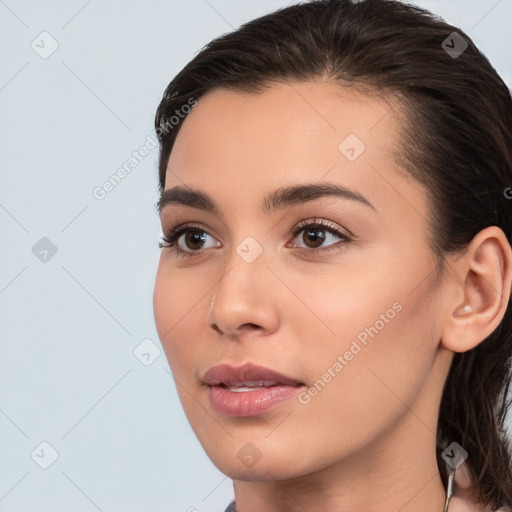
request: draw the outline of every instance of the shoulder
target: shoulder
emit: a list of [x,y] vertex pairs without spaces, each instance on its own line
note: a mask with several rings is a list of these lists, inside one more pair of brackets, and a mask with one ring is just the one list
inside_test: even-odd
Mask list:
[[228,506],[225,510],[224,512],[237,512],[237,511],[234,499]]
[[[454,489],[454,493],[450,501],[448,509],[449,512],[493,512],[493,511],[490,507],[486,507],[480,503],[476,503],[471,491],[472,483],[466,461],[457,468],[455,474]],[[494,512],[511,512],[512,512],[512,509],[508,508],[500,508]]]
[[[486,507],[481,504],[473,503],[468,500],[461,497],[453,496],[449,504],[448,508],[449,512],[492,512],[491,509]],[[504,508],[500,508],[495,512],[512,512],[512,510]]]

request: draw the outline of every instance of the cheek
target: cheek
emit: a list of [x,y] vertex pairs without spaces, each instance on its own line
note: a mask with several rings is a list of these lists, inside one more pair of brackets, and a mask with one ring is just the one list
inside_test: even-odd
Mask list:
[[369,273],[339,278],[337,282],[325,281],[319,293],[308,292],[308,302],[317,317],[305,312],[301,322],[301,359],[308,362],[308,374],[311,394],[303,399],[315,412],[307,415],[313,418],[331,416],[337,420],[328,423],[345,426],[357,436],[357,426],[364,425],[378,412],[383,422],[388,421],[408,410],[404,404],[412,404],[426,381],[436,353],[436,343],[433,324],[434,312],[425,298],[425,288],[417,285],[417,273],[414,268],[404,266],[404,272],[391,283],[383,273],[380,277]]
[[[206,369],[210,361],[216,360],[214,351],[217,347],[210,345],[205,339],[206,330],[210,329],[208,322],[208,316],[211,304],[211,295],[207,292],[213,288],[218,278],[214,272],[201,272],[190,269],[178,269],[173,267],[174,263],[166,260],[170,255],[162,254],[155,281],[153,296],[153,307],[156,328],[170,368],[176,381],[183,385],[187,383],[187,390],[192,391],[189,387],[198,385],[198,369]],[[182,386],[178,386],[178,393],[182,396]],[[182,400],[186,401],[190,399],[186,393]]]
[[165,333],[172,327],[173,323],[173,317],[172,319],[174,309],[173,292],[172,288],[168,284],[168,280],[161,261],[160,261],[155,280],[155,284],[153,292],[153,308],[155,323],[161,342],[164,343],[166,337]]
[[[193,286],[187,286],[179,280],[179,273],[173,272],[161,261],[157,271],[153,295],[153,309],[157,331],[173,374],[180,368],[184,367],[193,356],[191,343],[178,342],[187,338],[180,337],[180,331],[186,326],[189,332],[192,325],[190,321],[190,315],[198,314],[193,307],[200,307],[199,301],[201,294],[194,290]],[[162,255],[161,260],[166,256]]]

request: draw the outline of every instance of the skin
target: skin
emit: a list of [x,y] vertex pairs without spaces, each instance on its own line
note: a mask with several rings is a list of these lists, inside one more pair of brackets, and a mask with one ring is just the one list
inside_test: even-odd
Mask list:
[[[435,457],[437,417],[441,394],[454,352],[472,349],[497,327],[503,317],[510,291],[512,255],[502,230],[489,226],[477,235],[463,257],[447,257],[444,275],[437,280],[427,238],[429,213],[425,189],[399,169],[393,158],[400,127],[399,109],[391,110],[392,102],[324,81],[275,85],[257,96],[219,89],[201,97],[182,125],[168,163],[165,190],[181,184],[205,192],[220,205],[221,216],[180,205],[166,205],[160,214],[163,232],[188,221],[206,230],[204,248],[181,237],[180,247],[195,254],[178,258],[169,247],[162,249],[154,290],[155,321],[186,416],[199,441],[216,467],[233,479],[238,512],[334,511],[443,511],[445,496]],[[249,361],[273,369],[313,386],[365,328],[372,326],[396,302],[403,307],[338,373],[307,405],[291,398],[262,415],[240,418],[223,416],[210,405],[207,388],[200,379],[211,366],[226,362],[238,366]],[[344,198],[326,197],[265,214],[259,204],[270,191],[291,185],[327,181],[345,186],[363,195],[376,209]],[[303,230],[294,237],[293,228],[301,221],[315,218],[329,221],[343,232],[349,229],[356,239],[346,245],[328,231],[322,246]],[[367,149],[351,162],[337,147],[351,132],[364,142]],[[264,251],[249,264],[235,250],[248,235],[254,238]],[[262,457],[250,468],[236,454],[250,442]],[[464,505],[465,494],[459,489],[460,498],[453,498],[451,511],[473,510]]]

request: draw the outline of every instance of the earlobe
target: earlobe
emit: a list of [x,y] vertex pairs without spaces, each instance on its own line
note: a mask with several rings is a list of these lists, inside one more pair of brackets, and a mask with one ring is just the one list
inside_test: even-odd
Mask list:
[[501,229],[495,226],[491,226],[481,231],[473,238],[464,256],[454,263],[453,282],[453,287],[460,287],[463,295],[462,302],[460,298],[460,291],[453,295],[458,297],[458,302],[451,305],[453,310],[447,317],[440,343],[446,348],[454,352],[464,352],[472,349],[490,335],[499,325],[505,314],[510,296],[512,283],[512,250],[505,235]]

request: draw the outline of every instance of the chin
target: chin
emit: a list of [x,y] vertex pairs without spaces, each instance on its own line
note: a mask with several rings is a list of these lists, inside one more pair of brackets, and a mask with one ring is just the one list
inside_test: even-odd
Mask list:
[[[296,452],[289,455],[282,453],[270,452],[270,449],[262,447],[261,451],[256,448],[257,443],[246,442],[234,442],[235,447],[228,443],[223,446],[218,444],[214,447],[203,445],[206,454],[217,469],[234,480],[251,481],[262,481],[287,480],[302,476],[310,472],[312,468],[302,467],[305,461],[302,456],[298,462]],[[260,440],[259,447],[263,444]],[[264,450],[268,450],[266,455]]]
[[281,481],[293,479],[297,477],[303,476],[303,473],[297,471],[289,468],[283,468],[282,462],[274,464],[270,463],[264,464],[261,460],[251,468],[244,468],[243,464],[232,461],[227,461],[226,464],[214,464],[221,472],[233,480],[248,481]]

